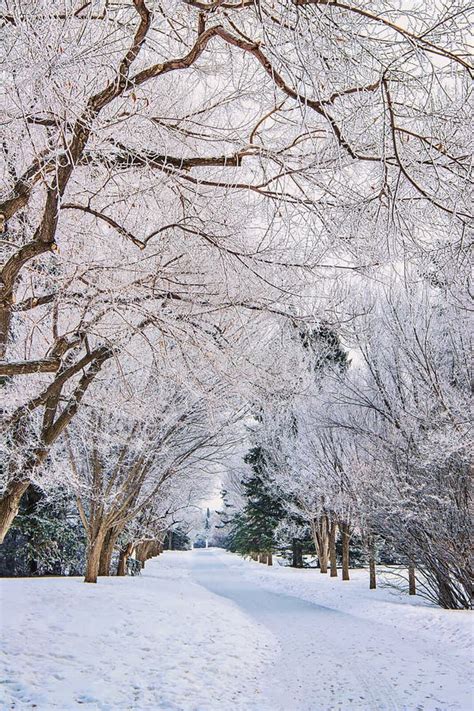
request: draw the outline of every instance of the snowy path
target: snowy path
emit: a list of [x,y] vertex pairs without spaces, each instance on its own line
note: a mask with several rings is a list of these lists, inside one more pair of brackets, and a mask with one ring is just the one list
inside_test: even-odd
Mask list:
[[275,711],[321,711],[355,709],[375,711],[393,710],[420,711],[446,711],[453,709],[468,711],[473,708],[472,687],[467,670],[459,659],[450,657],[449,652],[434,651],[432,641],[422,641],[418,636],[397,631],[394,626],[365,620],[353,615],[286,595],[264,590],[245,574],[241,566],[228,565],[226,554],[210,551],[194,553],[192,571],[193,579],[208,590],[233,601],[243,611],[268,628],[279,641],[280,653],[276,662],[265,676],[263,695]]
[[395,597],[383,590],[367,591],[366,571],[357,572],[349,585],[312,571],[262,566],[221,551],[202,550],[181,553],[169,552],[149,562],[140,578],[100,578],[97,585],[85,585],[80,578],[0,579],[0,709],[120,711],[473,711],[469,673],[469,633],[473,617],[469,612],[451,612],[425,606],[421,600]]

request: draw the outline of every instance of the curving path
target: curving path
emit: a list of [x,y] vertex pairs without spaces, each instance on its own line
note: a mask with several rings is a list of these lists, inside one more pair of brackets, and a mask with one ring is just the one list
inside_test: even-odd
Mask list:
[[269,706],[274,711],[346,711],[353,709],[368,711],[469,711],[474,708],[469,678],[457,659],[436,655],[427,640],[413,639],[405,632],[399,632],[395,627],[368,621],[350,614],[308,602],[298,598],[265,590],[246,576],[242,568],[227,564],[225,554],[212,550],[194,551],[192,556],[191,575],[195,582],[212,592],[231,601],[255,621],[269,629],[279,643],[279,653],[275,663],[262,680],[262,701],[256,702],[251,711]]

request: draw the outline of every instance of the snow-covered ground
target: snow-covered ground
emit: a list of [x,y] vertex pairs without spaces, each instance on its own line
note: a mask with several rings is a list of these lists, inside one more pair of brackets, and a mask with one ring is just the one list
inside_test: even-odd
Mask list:
[[419,596],[411,597],[388,586],[390,574],[385,576],[382,568],[377,575],[379,586],[377,590],[369,590],[369,574],[367,569],[355,569],[350,571],[351,580],[343,582],[340,577],[336,579],[319,573],[319,569],[312,570],[278,566],[270,567],[229,554],[224,554],[226,564],[232,566],[240,566],[244,574],[255,582],[276,592],[288,594],[369,620],[391,624],[408,633],[416,631],[416,635],[448,649],[462,658],[467,655],[467,662],[474,663],[474,613],[470,611],[448,611],[431,604]]
[[355,709],[366,711],[470,711],[474,708],[470,678],[472,670],[472,613],[446,611],[431,607],[421,600],[398,595],[386,590],[369,591],[366,571],[355,571],[350,583],[320,575],[318,571],[269,568],[220,551],[200,550],[186,553],[167,553],[148,563],[141,578],[100,579],[98,585],[85,585],[77,578],[13,579],[1,580],[2,620],[2,655],[0,699],[1,709],[108,709],[197,711],[320,711]]
[[265,705],[253,704],[259,696],[261,672],[270,661],[275,642],[270,633],[256,624],[237,608],[192,582],[189,573],[190,553],[167,553],[148,562],[140,578],[100,578],[97,585],[85,585],[80,578],[7,579],[0,582],[2,636],[0,678],[0,709],[35,709],[39,711],[79,709],[114,711],[118,709],[136,710],[197,711],[260,708],[270,711]]

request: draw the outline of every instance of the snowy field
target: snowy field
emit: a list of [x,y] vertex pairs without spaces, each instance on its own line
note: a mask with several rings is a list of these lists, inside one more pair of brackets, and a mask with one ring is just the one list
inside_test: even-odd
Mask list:
[[472,707],[472,615],[468,612],[439,610],[417,599],[396,595],[387,590],[368,591],[366,571],[353,571],[354,579],[349,584],[320,575],[318,571],[265,567],[221,551],[200,551],[166,554],[148,562],[141,578],[101,578],[97,586],[84,584],[78,578],[10,579],[1,580],[2,615],[1,709],[66,709],[201,711],[322,711],[354,709],[376,711],[470,711]]

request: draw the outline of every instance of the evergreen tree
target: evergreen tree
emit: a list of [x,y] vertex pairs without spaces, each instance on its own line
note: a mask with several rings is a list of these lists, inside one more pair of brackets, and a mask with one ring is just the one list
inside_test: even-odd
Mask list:
[[[270,480],[266,468],[267,463],[264,448],[258,445],[252,448],[243,459],[251,468],[251,475],[242,481],[246,503],[241,511],[233,513],[227,511],[219,512],[223,526],[229,531],[226,543],[229,550],[243,554],[272,551],[291,546],[291,559],[293,567],[304,567],[303,554],[311,551],[312,539],[305,519],[292,511],[291,502],[278,494],[278,488]],[[329,367],[335,367],[343,371],[349,366],[348,354],[343,348],[337,334],[327,324],[322,324],[312,329],[297,327],[296,336],[309,356],[309,367],[314,373],[317,380]],[[278,537],[278,530],[298,531],[298,536],[291,535],[284,545]],[[293,420],[294,436],[298,435],[296,421]],[[226,492],[223,492],[225,507],[230,508],[226,504]],[[257,421],[262,418],[256,414]]]
[[275,530],[284,516],[284,509],[274,491],[270,490],[269,483],[264,467],[264,453],[261,447],[253,447],[243,459],[251,468],[249,476],[241,481],[246,502],[242,510],[235,513],[228,510],[233,507],[227,504],[227,492],[222,492],[225,510],[218,513],[221,519],[221,527],[227,528],[228,534],[226,545],[227,549],[242,554],[266,552],[276,549]]
[[71,575],[81,575],[84,566],[86,545],[84,532],[73,499],[62,492],[58,493],[54,500],[46,500],[41,490],[32,485],[21,501],[20,511],[0,548],[0,576]]

